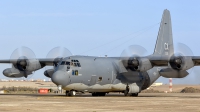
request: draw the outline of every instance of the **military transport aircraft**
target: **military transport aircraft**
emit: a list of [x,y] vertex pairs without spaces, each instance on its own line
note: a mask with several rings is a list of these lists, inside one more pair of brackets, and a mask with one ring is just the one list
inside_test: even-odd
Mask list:
[[[104,57],[82,56],[75,56],[73,55],[65,57],[61,57],[41,59],[31,58],[29,57],[30,53],[28,51],[21,56],[17,58],[13,58],[6,60],[0,60],[0,63],[11,63],[13,68],[8,68],[3,71],[3,74],[8,77],[16,78],[21,77],[26,77],[31,74],[35,71],[40,69],[46,66],[51,66],[54,68],[48,69],[44,72],[44,75],[52,79],[52,82],[66,91],[66,96],[72,96],[76,95],[76,92],[88,92],[92,94],[92,96],[104,96],[110,92],[123,92],[125,96],[138,96],[138,93],[147,88],[157,80],[161,76],[168,78],[182,78],[188,75],[189,73],[187,70],[195,66],[200,65],[200,57],[196,56],[187,56],[183,54],[179,53],[179,54],[174,53],[174,48],[172,34],[172,30],[170,12],[166,9],[163,14],[155,47],[154,54],[146,56],[141,56],[135,52],[131,56],[111,57]],[[15,55],[10,57],[16,57]]]

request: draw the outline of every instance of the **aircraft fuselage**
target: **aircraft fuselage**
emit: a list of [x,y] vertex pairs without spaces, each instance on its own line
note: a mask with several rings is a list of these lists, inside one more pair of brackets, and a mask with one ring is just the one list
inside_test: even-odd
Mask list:
[[68,90],[68,91],[72,90],[85,92],[115,92],[115,91],[119,92],[123,92],[126,88],[127,84],[132,84],[134,83],[139,86],[140,90],[140,91],[147,88],[154,82],[159,78],[159,68],[155,67],[151,69],[146,72],[140,72],[128,70],[128,72],[124,73],[118,73],[118,72],[115,66],[115,62],[120,60],[119,58],[99,57],[77,56],[71,56],[70,58],[66,58],[62,60],[63,61],[59,63],[59,65],[55,70],[54,74],[52,76],[52,81],[57,85],[61,85],[64,90]]

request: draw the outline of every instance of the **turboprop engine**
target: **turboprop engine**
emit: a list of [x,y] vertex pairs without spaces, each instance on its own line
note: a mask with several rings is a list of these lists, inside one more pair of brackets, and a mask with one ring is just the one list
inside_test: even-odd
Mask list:
[[54,69],[49,69],[45,71],[44,74],[45,76],[51,78],[54,72]]
[[13,51],[13,53],[11,55],[9,62],[12,63],[12,68],[8,68],[3,71],[3,74],[8,77],[23,77],[23,76],[27,78],[28,76],[28,75],[32,74],[32,72],[37,70],[45,66],[41,64],[40,64],[39,60],[37,60],[35,55],[33,51],[30,49],[26,47],[21,47]]
[[21,71],[33,71],[37,70],[41,68],[41,65],[39,61],[35,59],[29,59],[24,56],[22,57],[21,57],[16,61],[13,62],[13,66],[17,69],[19,69]]
[[32,71],[35,71],[41,68],[41,65],[38,60],[34,59],[28,59],[25,57],[22,58],[21,56],[21,58],[15,61],[11,60],[13,64],[13,67],[12,68],[8,68],[3,71],[4,76],[9,77],[17,78],[25,76],[23,77],[26,77],[31,74],[32,74]]
[[[191,70],[188,70],[193,67],[194,67],[194,63],[192,59],[193,54],[190,48],[184,44],[180,43],[178,45],[178,53],[175,54],[170,57],[169,62],[169,66],[166,68],[161,69],[160,71],[160,75],[167,78],[182,78],[187,76]],[[190,56],[187,56],[188,55]]]
[[133,46],[129,46],[127,49],[123,50],[122,54],[121,55],[121,59],[125,68],[129,69],[133,71],[142,71],[140,72],[146,71],[152,68],[152,65],[149,59],[144,56],[147,54],[147,50],[141,46],[137,45],[132,45]]
[[193,67],[194,66],[194,62],[192,60],[191,56],[184,56],[178,55],[180,56],[172,56],[169,62],[170,65],[173,69],[178,70],[187,70]]
[[72,56],[72,54],[67,48],[61,47],[56,47],[52,49],[48,52],[48,53],[46,57],[48,59],[53,59],[53,64],[50,66],[45,66],[44,76],[45,75],[47,77],[52,78],[52,76],[54,72],[59,64],[63,59],[64,58],[71,56]]
[[129,58],[128,62],[127,67],[133,71],[146,71],[152,68],[152,65],[150,61],[148,60],[150,59],[137,57],[132,57],[130,58]]

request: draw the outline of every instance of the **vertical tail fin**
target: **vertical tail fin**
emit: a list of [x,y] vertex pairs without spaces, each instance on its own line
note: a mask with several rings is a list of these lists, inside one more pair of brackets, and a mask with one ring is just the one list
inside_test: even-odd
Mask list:
[[162,58],[162,57],[166,57],[170,58],[174,53],[173,40],[172,33],[171,18],[169,10],[165,9],[163,13],[161,22],[157,38],[157,40],[155,48],[154,53],[153,55],[158,56]]

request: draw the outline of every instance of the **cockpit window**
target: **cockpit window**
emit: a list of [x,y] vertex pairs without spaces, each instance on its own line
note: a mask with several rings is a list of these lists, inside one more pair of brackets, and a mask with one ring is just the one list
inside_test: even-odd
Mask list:
[[77,66],[80,67],[81,67],[79,62],[78,64],[77,62]]
[[62,60],[61,65],[65,65],[65,61],[63,61]]
[[81,65],[78,60],[71,60],[71,66],[80,67],[81,67]]
[[62,65],[70,65],[70,62],[66,61],[62,61],[61,64]]
[[70,62],[66,62],[66,65],[70,65]]

